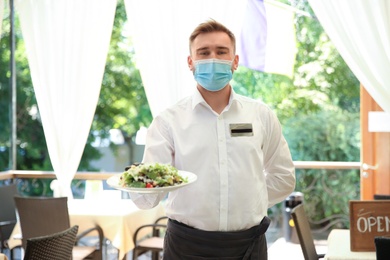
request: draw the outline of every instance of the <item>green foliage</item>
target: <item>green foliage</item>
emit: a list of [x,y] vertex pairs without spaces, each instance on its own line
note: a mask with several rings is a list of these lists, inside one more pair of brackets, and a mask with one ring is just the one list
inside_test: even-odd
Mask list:
[[297,182],[296,190],[301,191],[304,195],[304,203],[308,216],[318,229],[326,227],[341,228],[349,228],[349,200],[358,200],[360,196],[359,188],[360,178],[359,170],[317,170],[311,169],[309,170],[299,170],[296,172]]
[[289,142],[289,146],[292,154],[293,160],[300,161],[358,161],[360,156],[360,138],[359,113],[351,113],[339,110],[329,110],[311,114],[293,117],[286,121],[284,132],[286,138]]
[[120,129],[129,140],[141,126],[148,126],[152,120],[152,116],[149,107],[140,74],[135,65],[134,50],[132,46],[131,38],[126,33],[126,14],[124,5],[121,0],[117,6],[116,16],[109,50],[103,82],[94,120],[92,126],[92,131],[98,132],[100,136],[107,137],[109,129]]
[[[289,142],[290,149],[294,160],[311,161],[359,161],[360,153],[360,141],[359,114],[346,111],[334,110],[329,110],[289,119],[284,130],[286,138]],[[348,214],[349,210],[349,206],[348,201],[359,199],[360,190],[359,186],[360,180],[360,172],[357,170],[333,170],[312,169],[308,170],[297,170],[296,175],[297,183],[296,190],[301,191],[304,195],[305,206],[311,220],[318,224],[320,228],[328,225],[340,228],[347,228],[349,224]]]
[[18,183],[18,190],[21,195],[28,196],[43,196],[41,195],[49,196],[53,196],[53,192],[50,188],[50,184],[52,180],[53,179],[23,179],[25,180],[20,180]]
[[[17,144],[17,168],[21,170],[51,170],[51,166],[47,151],[46,144],[42,127],[37,110],[35,95],[33,89],[28,64],[25,53],[25,49],[20,30],[16,29],[20,27],[17,19],[15,22],[15,34],[16,41],[15,46],[16,74],[16,85],[17,83],[16,94],[17,100],[16,104]],[[9,123],[11,102],[10,85],[11,81],[10,62],[10,39],[9,20],[6,16],[3,22],[2,38],[0,40],[0,120],[2,123],[0,125],[0,170],[8,169],[11,128]]]

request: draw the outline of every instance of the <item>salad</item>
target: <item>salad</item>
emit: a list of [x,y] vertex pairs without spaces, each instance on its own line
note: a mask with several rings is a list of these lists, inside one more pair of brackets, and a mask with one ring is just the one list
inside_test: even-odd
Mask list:
[[152,164],[134,164],[126,168],[124,172],[120,176],[119,184],[123,187],[142,188],[151,188],[171,186],[177,185],[188,182],[187,178],[184,178],[179,175],[177,169],[171,165],[167,164],[154,163]]

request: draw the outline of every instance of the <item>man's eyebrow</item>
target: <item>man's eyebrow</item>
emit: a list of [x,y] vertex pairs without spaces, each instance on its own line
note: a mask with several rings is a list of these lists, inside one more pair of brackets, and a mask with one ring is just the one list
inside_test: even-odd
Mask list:
[[218,46],[217,49],[229,50],[229,48],[227,47],[222,46]]
[[[216,49],[221,50],[225,50],[229,51],[230,49],[228,47],[222,46],[217,46]],[[197,53],[199,51],[210,50],[210,47],[204,47],[196,49]]]
[[197,53],[199,51],[209,50],[211,48],[207,47],[204,47],[196,49]]

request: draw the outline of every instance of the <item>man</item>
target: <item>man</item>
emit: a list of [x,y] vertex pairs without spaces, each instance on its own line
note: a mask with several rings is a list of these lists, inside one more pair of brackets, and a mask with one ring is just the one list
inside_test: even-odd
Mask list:
[[[267,246],[264,233],[268,227],[267,209],[273,205],[282,201],[295,189],[295,172],[289,149],[283,136],[280,124],[274,113],[264,103],[236,94],[229,83],[238,65],[239,57],[235,53],[236,46],[235,37],[230,30],[213,19],[199,25],[190,36],[190,54],[188,61],[189,68],[193,73],[197,84],[195,93],[162,113],[154,119],[148,130],[143,163],[159,162],[173,165],[180,170],[188,171],[197,175],[198,181],[169,193],[166,205],[166,214],[169,218],[164,248],[164,259],[267,259]],[[131,197],[140,208],[154,207],[167,194],[130,194]]]

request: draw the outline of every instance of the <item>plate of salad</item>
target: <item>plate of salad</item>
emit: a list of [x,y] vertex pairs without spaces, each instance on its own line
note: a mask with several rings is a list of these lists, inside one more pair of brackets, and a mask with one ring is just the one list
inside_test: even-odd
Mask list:
[[115,175],[107,179],[107,184],[113,188],[124,191],[139,193],[155,193],[172,191],[190,184],[196,181],[197,177],[196,175],[190,172],[178,170],[173,166],[168,164],[154,163],[150,163],[146,164],[134,164],[125,168],[125,170],[122,174]]

